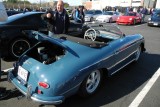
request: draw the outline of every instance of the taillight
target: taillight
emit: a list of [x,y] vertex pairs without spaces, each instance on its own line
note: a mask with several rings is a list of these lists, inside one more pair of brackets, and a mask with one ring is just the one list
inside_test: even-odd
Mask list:
[[37,84],[43,88],[49,88],[49,84],[45,82],[40,82]]

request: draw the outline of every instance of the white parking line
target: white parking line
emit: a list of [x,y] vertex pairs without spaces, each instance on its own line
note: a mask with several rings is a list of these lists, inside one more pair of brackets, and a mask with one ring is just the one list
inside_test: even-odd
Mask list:
[[7,72],[9,72],[7,71],[14,68],[12,67],[13,68],[9,68],[1,71]]
[[153,85],[156,81],[160,75],[160,68],[159,68],[152,77],[141,91],[136,97],[133,101],[129,106],[130,107],[138,107],[139,105],[142,101]]

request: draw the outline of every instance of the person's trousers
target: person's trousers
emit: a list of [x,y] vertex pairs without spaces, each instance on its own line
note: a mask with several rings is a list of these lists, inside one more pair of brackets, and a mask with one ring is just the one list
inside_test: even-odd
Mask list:
[[52,37],[54,34],[53,32],[49,31],[48,32],[48,36]]

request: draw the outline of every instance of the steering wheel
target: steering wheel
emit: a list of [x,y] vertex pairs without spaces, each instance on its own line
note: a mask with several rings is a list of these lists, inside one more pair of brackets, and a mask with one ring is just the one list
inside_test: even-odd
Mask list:
[[96,37],[96,31],[95,30],[90,28],[90,29],[87,30],[84,35],[84,39],[95,41]]

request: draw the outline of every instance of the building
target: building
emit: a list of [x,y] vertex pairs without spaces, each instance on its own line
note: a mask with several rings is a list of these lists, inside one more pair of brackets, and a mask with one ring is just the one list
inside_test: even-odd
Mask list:
[[132,7],[130,6],[135,7],[142,7],[153,8],[155,7],[160,8],[160,0],[82,0],[83,5],[88,9],[99,9],[101,10],[107,6],[116,7],[114,6],[127,7]]
[[155,7],[159,9],[160,9],[160,0],[157,0],[156,5]]

